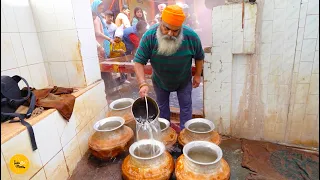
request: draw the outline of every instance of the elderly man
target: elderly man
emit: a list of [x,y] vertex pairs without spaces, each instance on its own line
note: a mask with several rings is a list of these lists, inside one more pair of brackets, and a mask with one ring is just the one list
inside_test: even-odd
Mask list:
[[[154,26],[146,32],[142,38],[134,58],[135,65],[135,70],[140,87],[139,93],[141,97],[147,96],[149,89],[148,85],[145,80],[144,67],[147,63],[149,59],[153,70],[152,80],[158,103],[161,118],[170,119],[169,97],[170,93],[176,91],[177,93],[180,109],[180,129],[182,130],[186,121],[192,119],[192,100],[191,96],[192,92],[192,88],[198,87],[201,81],[201,75],[203,66],[204,54],[200,40],[197,34],[190,28],[183,25],[185,19],[185,15],[182,8],[177,5],[172,5],[165,8],[162,14],[160,23]],[[192,59],[195,59],[196,71],[192,82]]]

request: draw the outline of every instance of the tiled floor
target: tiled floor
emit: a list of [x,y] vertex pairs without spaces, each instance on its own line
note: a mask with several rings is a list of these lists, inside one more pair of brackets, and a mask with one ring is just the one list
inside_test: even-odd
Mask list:
[[[121,168],[122,160],[126,157],[127,153],[125,153],[120,157],[116,158],[112,161],[107,162],[101,161],[92,156],[89,151],[87,152],[77,166],[69,180],[93,180],[91,179],[98,180],[122,180],[121,172]],[[231,169],[231,180],[242,180],[246,177],[250,170],[241,167],[242,156],[241,145],[241,141],[236,139],[229,139],[224,137],[220,146],[222,148],[224,156],[223,155],[224,159],[228,162]],[[174,153],[173,155],[174,159],[178,157],[180,153]],[[170,180],[175,180],[174,175]]]

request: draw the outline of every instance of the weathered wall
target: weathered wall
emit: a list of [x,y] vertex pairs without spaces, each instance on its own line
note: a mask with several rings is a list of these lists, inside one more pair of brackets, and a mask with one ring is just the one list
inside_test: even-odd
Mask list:
[[[14,1],[5,0],[1,0],[1,75],[6,75],[11,76],[16,75],[20,75],[25,78],[28,82],[30,86],[37,88],[43,88],[49,85],[48,83],[44,61],[39,42],[38,36],[34,22],[31,7],[28,0]],[[19,84],[22,87],[26,86],[23,82]],[[43,75],[39,77],[39,73]]]
[[[318,127],[319,121],[319,66],[319,36],[319,0],[290,0],[286,1],[280,0],[257,0],[256,23],[245,18],[253,13],[249,9],[245,9],[244,31],[239,23],[242,11],[237,8],[239,4],[227,5],[214,8],[212,13],[213,31],[213,45],[211,57],[205,64],[204,100],[205,116],[209,119],[213,119],[220,133],[251,139],[264,140],[275,142],[318,148],[319,138],[319,131]],[[246,52],[246,39],[253,37],[255,41],[253,45],[254,51]],[[254,37],[246,33],[246,28],[254,25]],[[233,49],[240,48],[238,52]],[[239,40],[239,35],[244,38]]]

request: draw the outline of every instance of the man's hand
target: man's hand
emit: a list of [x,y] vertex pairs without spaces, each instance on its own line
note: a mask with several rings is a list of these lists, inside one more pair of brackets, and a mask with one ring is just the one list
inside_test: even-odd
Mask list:
[[147,96],[149,89],[149,87],[147,86],[142,86],[139,91],[139,93],[140,97],[145,98],[143,97]]
[[192,83],[193,88],[197,88],[200,84],[201,80],[201,76],[196,76],[196,74],[193,78],[193,85]]

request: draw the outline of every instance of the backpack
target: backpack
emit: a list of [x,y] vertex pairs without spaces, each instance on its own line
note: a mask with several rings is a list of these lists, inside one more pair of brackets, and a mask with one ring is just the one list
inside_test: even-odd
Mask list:
[[[10,122],[8,123],[21,122],[22,125],[26,126],[29,133],[30,138],[33,151],[37,149],[37,146],[32,126],[27,122],[26,123],[25,118],[27,118],[31,117],[31,115],[35,107],[35,103],[36,99],[27,82],[25,79],[17,75],[11,77],[9,76],[1,76],[1,123],[5,122],[10,120]],[[29,100],[30,97],[30,103],[29,108],[26,114],[15,113],[19,106],[24,104],[25,103]],[[18,84],[20,80],[23,80],[24,82],[27,86],[27,90],[20,90]],[[12,119],[16,117],[20,118],[18,119],[20,120],[14,120]]]

